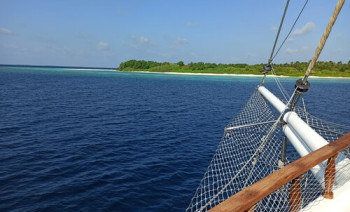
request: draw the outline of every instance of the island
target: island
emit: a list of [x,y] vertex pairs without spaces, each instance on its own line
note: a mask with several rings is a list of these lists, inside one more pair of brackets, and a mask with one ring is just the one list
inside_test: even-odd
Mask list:
[[[191,73],[214,74],[231,74],[254,75],[260,75],[263,68],[263,64],[259,64],[251,65],[242,63],[240,64],[222,64],[198,62],[192,62],[185,64],[182,60],[176,63],[139,60],[131,60],[121,63],[117,69],[119,71],[133,71],[154,72],[167,73],[171,72],[180,73]],[[329,61],[320,61],[316,63],[311,75],[321,77],[350,77],[350,60],[346,63]],[[308,66],[308,62],[301,62],[297,61],[283,64],[273,64],[274,70],[272,74],[280,76],[291,76],[295,77],[299,76],[303,76]]]

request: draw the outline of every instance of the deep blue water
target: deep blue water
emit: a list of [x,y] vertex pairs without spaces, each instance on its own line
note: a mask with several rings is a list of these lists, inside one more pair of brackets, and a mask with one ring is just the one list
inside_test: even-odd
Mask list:
[[[225,126],[243,106],[260,82],[261,77],[228,77],[171,75],[72,70],[59,68],[11,67],[0,67],[0,211],[184,211],[191,199],[203,175],[220,140]],[[315,116],[341,124],[350,125],[350,80],[311,79],[311,89],[305,96],[308,111]],[[283,78],[282,82],[290,91],[293,87],[295,79]],[[268,78],[266,86],[275,91],[275,84]]]

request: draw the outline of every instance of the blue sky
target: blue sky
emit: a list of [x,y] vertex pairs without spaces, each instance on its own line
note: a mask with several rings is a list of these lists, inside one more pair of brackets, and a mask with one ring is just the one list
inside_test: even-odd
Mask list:
[[[135,59],[176,62],[180,60],[186,62],[244,63],[253,64],[267,62],[286,1],[276,0],[263,1],[259,0],[125,0],[33,0],[29,1],[19,0],[0,0],[0,64],[58,65],[67,66],[116,67],[123,61]],[[295,61],[309,61],[326,26],[336,4],[337,0],[310,0],[295,29],[279,54],[275,59],[275,63],[281,63]],[[319,60],[348,62],[350,58],[350,4],[346,2]],[[281,33],[281,38],[285,37],[305,0],[291,0],[284,27]]]

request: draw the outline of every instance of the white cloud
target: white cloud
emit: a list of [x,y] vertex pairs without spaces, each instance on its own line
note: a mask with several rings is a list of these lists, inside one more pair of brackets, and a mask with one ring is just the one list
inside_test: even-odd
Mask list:
[[141,44],[145,44],[150,43],[150,40],[146,37],[142,36],[138,38],[137,37],[137,42]]
[[153,44],[150,39],[144,36],[140,36],[138,37],[133,35],[132,37],[131,35],[131,39],[132,41],[131,46],[136,49],[140,49],[145,47],[153,45]]
[[277,31],[278,29],[278,27],[273,25],[269,28],[273,31]]
[[255,55],[251,53],[248,53],[243,57],[245,60],[254,58],[255,56]]
[[0,34],[5,34],[10,35],[14,34],[12,31],[6,28],[0,27]]
[[302,27],[298,29],[295,29],[292,34],[298,36],[300,36],[308,33],[314,30],[315,26],[316,25],[312,22],[309,22],[307,23]]
[[188,43],[188,40],[185,38],[177,38],[173,43],[173,45],[176,47],[180,47],[178,46],[184,45]]
[[295,49],[288,48],[284,51],[288,54],[294,54],[298,52],[298,51],[299,50]]
[[109,44],[106,42],[102,42],[102,41],[97,44],[97,49],[101,51],[105,51],[109,50]]
[[295,42],[293,41],[296,39],[293,38],[289,38],[285,41],[289,43]]
[[186,24],[187,29],[188,28],[193,28],[197,27],[197,24],[196,23],[188,22]]
[[310,46],[303,46],[302,49],[304,51],[312,51],[314,48]]
[[11,50],[20,51],[26,51],[27,49],[16,45],[10,44],[0,44],[0,48],[2,48],[6,50],[10,50],[13,51]]
[[343,34],[339,33],[338,33],[334,35],[334,38],[337,39],[343,38]]
[[344,52],[344,49],[342,48],[337,48],[336,51],[337,52],[339,53]]

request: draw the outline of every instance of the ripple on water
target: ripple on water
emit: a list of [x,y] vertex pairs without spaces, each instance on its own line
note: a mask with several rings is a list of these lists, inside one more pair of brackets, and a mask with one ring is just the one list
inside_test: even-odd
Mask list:
[[[0,114],[1,118],[0,127],[0,211],[184,211],[196,189],[209,163],[223,132],[224,127],[244,104],[257,85],[257,80],[213,77],[203,77],[142,74],[106,73],[37,70],[33,68],[7,71],[0,67]],[[306,99],[309,111],[314,111],[321,116],[327,114],[330,105],[336,113],[330,118],[344,124],[349,124],[348,103],[350,82],[342,82],[340,86],[332,81],[334,89],[329,90],[327,95],[328,101],[323,101],[326,95],[321,88],[326,84],[316,81]],[[286,80],[285,85],[293,88],[294,81]],[[335,100],[338,104],[330,104]]]

